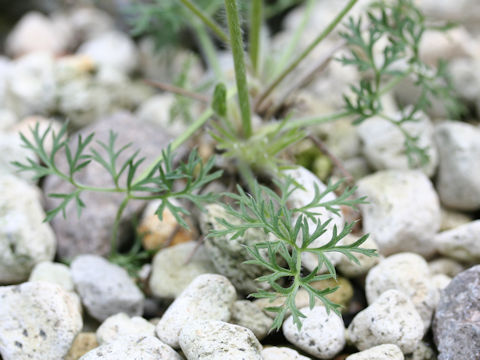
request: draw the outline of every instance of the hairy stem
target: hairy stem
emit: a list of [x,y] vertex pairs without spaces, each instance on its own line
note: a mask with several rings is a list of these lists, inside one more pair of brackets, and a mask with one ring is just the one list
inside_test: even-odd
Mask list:
[[259,108],[262,103],[272,92],[285,78],[289,74],[310,54],[313,49],[333,31],[338,24],[352,8],[358,0],[350,0],[346,6],[342,10],[322,32],[283,72],[276,78],[260,96],[255,107]]
[[263,17],[263,0],[251,0],[250,19],[250,34],[249,49],[250,59],[254,73],[258,75],[259,68],[260,46],[261,29]]
[[237,89],[242,121],[243,130],[243,134],[247,139],[252,135],[251,120],[251,112],[244,58],[244,49],[243,45],[242,32],[239,21],[239,15],[236,0],[225,0],[228,25],[230,34],[230,43],[233,55],[235,72]]

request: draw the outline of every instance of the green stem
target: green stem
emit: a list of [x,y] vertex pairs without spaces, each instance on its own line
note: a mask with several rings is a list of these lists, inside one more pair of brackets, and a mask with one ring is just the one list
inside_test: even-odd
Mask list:
[[213,69],[216,79],[222,79],[223,75],[218,59],[215,47],[210,37],[207,32],[203,23],[198,22],[194,22],[193,25],[198,37],[200,47],[201,47],[203,55],[205,56],[209,66]]
[[121,203],[117,211],[116,216],[114,222],[111,240],[110,258],[116,255],[118,251],[117,246],[118,248],[118,234],[120,223],[122,216],[123,212],[125,209],[130,199],[130,195],[128,193]]
[[254,73],[258,74],[259,67],[260,45],[261,29],[263,18],[263,0],[252,0],[251,4],[250,15],[250,36],[249,47],[250,59]]
[[192,2],[189,0],[179,0],[190,10],[207,26],[223,41],[228,44],[229,39],[226,33],[206,14]]
[[395,76],[383,87],[378,91],[378,97],[384,95],[389,92],[404,79],[408,76],[409,71],[408,71],[404,74]]
[[251,121],[251,112],[247,80],[244,59],[244,49],[243,45],[242,32],[239,21],[239,15],[237,7],[236,0],[225,0],[228,25],[230,34],[230,40],[234,62],[237,89],[243,128],[243,134],[247,139],[252,135]]
[[342,10],[322,32],[286,69],[281,73],[263,93],[259,98],[257,104],[257,108],[271,93],[285,78],[289,74],[310,54],[313,49],[333,31],[338,24],[352,8],[358,0],[350,0],[346,6]]

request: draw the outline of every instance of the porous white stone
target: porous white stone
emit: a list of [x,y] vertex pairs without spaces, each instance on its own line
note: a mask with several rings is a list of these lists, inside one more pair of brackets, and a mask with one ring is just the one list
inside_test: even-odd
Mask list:
[[225,276],[213,274],[203,274],[194,279],[189,285],[176,299],[170,306],[159,321],[156,327],[156,334],[158,338],[167,344],[175,348],[179,347],[179,338],[180,332],[185,325],[191,323],[196,320],[210,320],[229,321],[231,316],[231,307],[236,298],[236,293],[235,289]]
[[67,291],[74,291],[74,286],[71,274],[69,267],[63,264],[46,261],[37,264],[35,266],[30,274],[29,281],[45,281],[57,284]]
[[0,354],[4,360],[15,360],[30,359],[34,360],[61,359],[66,355],[75,337],[82,327],[82,320],[79,303],[67,292],[58,285],[45,282],[27,282],[20,285],[0,287]]
[[72,276],[76,289],[89,313],[97,320],[102,321],[115,314],[123,312],[131,316],[142,315],[144,296],[125,270],[119,266],[111,263],[99,256],[95,255],[80,255],[74,259],[71,265]]
[[455,209],[468,211],[475,210],[480,208],[480,183],[478,180],[480,177],[480,167],[478,166],[478,159],[480,156],[480,129],[470,124],[457,122],[448,122],[437,126],[435,134],[439,152],[439,169],[437,183],[437,188],[441,202],[446,206]]
[[463,262],[480,262],[480,219],[472,222],[462,225],[450,230],[442,232],[436,235],[434,239],[438,252],[444,256]]
[[138,316],[130,317],[124,313],[119,313],[108,318],[99,326],[96,332],[97,341],[100,345],[122,339],[123,337],[130,336],[137,336],[139,337],[144,336],[155,337],[155,326],[143,318]]
[[429,267],[431,275],[442,274],[446,275],[452,278],[464,270],[464,266],[454,260],[445,257],[441,257],[436,259],[429,262]]
[[[380,256],[370,256],[354,253],[360,264],[358,264],[350,260],[346,257],[342,257],[339,264],[337,266],[338,270],[343,274],[348,277],[355,277],[360,276],[365,274],[374,266],[380,261]],[[378,253],[378,246],[373,239],[369,236],[365,242],[360,246],[360,248],[376,250]],[[351,244],[359,240],[359,237],[352,234],[348,234],[343,240],[343,244],[347,245]]]
[[[149,282],[150,288],[152,292],[156,297],[165,298],[175,298],[199,275],[206,273],[215,273],[214,267],[207,255],[203,246],[201,246],[197,249],[197,242],[187,242],[159,250],[152,261],[152,273]],[[193,253],[193,257],[188,261]]]
[[381,295],[378,299],[364,310],[357,314],[348,328],[348,335],[351,342],[360,350],[366,350],[374,346],[385,344],[394,344],[398,346],[404,354],[413,352],[416,347],[421,340],[424,334],[423,321],[411,301],[402,293],[396,290],[388,290]]
[[298,352],[292,349],[285,347],[279,347],[271,346],[269,347],[265,347],[262,351],[263,360],[310,360],[310,358],[299,354]]
[[430,271],[427,262],[419,255],[412,253],[400,253],[386,258],[373,268],[369,272],[366,279],[365,289],[368,302],[371,304],[383,294],[387,290],[394,289],[399,291],[409,298],[417,310],[423,321],[425,331],[429,328],[431,321],[433,312],[439,296],[436,286],[432,283]]
[[441,208],[441,224],[440,231],[444,231],[453,229],[464,224],[472,222],[472,216],[464,213],[444,208]]
[[261,352],[262,347],[254,335],[249,329],[239,326],[226,323],[222,321],[210,320],[197,320],[187,324],[182,328],[179,339],[181,348],[187,359],[218,360],[222,360],[226,359],[233,360],[262,360]]
[[404,360],[404,356],[401,350],[397,345],[391,344],[385,344],[383,345],[379,345],[352,355],[348,356],[345,360]]
[[440,209],[438,197],[429,179],[422,172],[413,170],[383,170],[359,180],[357,195],[362,196],[367,196],[369,204],[360,205],[363,218],[363,230],[370,235],[379,247],[380,253],[385,256],[400,252],[409,251],[418,253],[424,256],[431,256],[435,250],[432,240],[440,225]]
[[259,340],[262,340],[268,333],[273,323],[273,319],[265,313],[263,311],[256,303],[246,300],[238,300],[233,303],[231,310],[232,317],[230,322],[237,325],[250,329]]
[[312,309],[308,307],[299,310],[307,317],[302,319],[302,328],[299,330],[297,326],[293,321],[292,315],[286,319],[282,327],[283,333],[288,341],[309,354],[321,359],[330,359],[339,353],[344,347],[346,343],[343,319],[331,311],[328,315],[324,306],[317,306]]
[[120,359],[139,360],[183,360],[183,358],[170,347],[162,342],[158,339],[152,336],[134,336],[133,335],[123,337],[111,342],[102,345],[90,351],[78,360],[116,360]]
[[37,188],[12,175],[6,174],[0,174],[0,222],[0,284],[10,284],[26,280],[34,266],[40,262],[53,260],[56,243],[53,231],[48,223],[43,222],[45,215],[40,202],[41,195]]
[[433,284],[438,290],[442,290],[446,288],[449,284],[451,282],[452,278],[446,275],[442,274],[437,274],[432,276],[431,280]]

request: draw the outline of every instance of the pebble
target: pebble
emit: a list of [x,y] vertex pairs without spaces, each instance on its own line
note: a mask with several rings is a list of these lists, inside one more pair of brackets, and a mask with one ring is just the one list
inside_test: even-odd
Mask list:
[[452,278],[446,275],[442,274],[437,274],[432,276],[431,280],[433,284],[438,290],[442,290],[446,288],[449,284],[451,282]]
[[14,162],[19,162],[23,164],[28,164],[28,157],[38,164],[38,157],[33,151],[23,146],[23,142],[18,134],[7,131],[6,132],[0,131],[0,152],[2,155],[0,158],[0,174],[14,174],[15,176],[33,183],[32,178],[34,174],[31,172],[19,172],[19,168],[12,163]]
[[229,321],[231,317],[231,307],[236,299],[237,295],[235,289],[225,276],[213,274],[204,274],[196,277],[168,308],[156,326],[156,336],[165,343],[175,348],[179,348],[179,338],[180,332],[185,325],[191,323],[196,320],[210,320]]
[[427,262],[419,255],[412,253],[400,253],[386,258],[378,265],[371,269],[366,278],[365,290],[369,305],[377,299],[387,290],[394,289],[399,291],[409,298],[417,310],[423,321],[425,331],[429,328],[432,319],[432,315],[438,300],[438,291],[436,287],[432,282],[430,271]]
[[439,351],[438,360],[475,360],[480,358],[480,265],[477,265],[456,276],[442,292],[436,311],[433,326],[433,333],[435,342]]
[[376,301],[355,316],[348,328],[349,338],[354,345],[361,351],[366,350],[374,346],[385,344],[393,344],[398,346],[404,354],[413,352],[424,335],[423,321],[411,301],[402,293],[396,290],[388,290],[381,295]]
[[453,260],[448,258],[437,258],[437,259],[430,261],[429,264],[430,273],[433,275],[442,274],[446,275],[450,277],[454,277],[464,270],[464,266]]
[[263,348],[262,353],[263,360],[311,360],[310,358],[299,354],[298,352],[292,349],[285,347],[278,347],[271,346]]
[[432,240],[440,225],[440,208],[437,195],[429,179],[422,172],[413,170],[384,170],[368,176],[358,182],[357,196],[367,196],[369,203],[360,206],[363,217],[363,230],[368,233],[378,245],[381,254],[387,256],[395,253],[409,251],[418,253],[424,256],[431,256],[435,250]]
[[312,309],[308,307],[299,310],[307,317],[302,319],[302,327],[300,331],[295,323],[292,316],[286,319],[282,328],[284,335],[290,343],[309,354],[321,359],[329,359],[335,356],[345,347],[346,341],[344,324],[342,318],[337,315],[331,310],[329,315],[324,306],[317,306]]
[[69,19],[74,30],[77,42],[81,43],[99,36],[104,33],[114,29],[115,26],[113,18],[106,12],[93,6],[75,6],[69,14]]
[[[374,266],[380,261],[380,256],[374,256],[370,257],[362,254],[355,254],[355,255],[359,262],[359,264],[357,264],[346,257],[342,257],[341,261],[337,266],[338,270],[344,275],[350,278],[353,278],[364,275]],[[378,254],[378,246],[370,235],[365,242],[359,248],[371,249],[375,249]],[[360,239],[359,237],[352,234],[349,234],[344,238],[343,243],[347,245],[351,244]]]
[[170,347],[163,343],[158,339],[152,336],[126,336],[116,340],[102,345],[90,351],[80,358],[80,360],[116,360],[120,359],[139,360],[183,360],[183,358]]
[[46,281],[57,284],[67,291],[74,292],[74,284],[72,278],[71,272],[69,267],[63,264],[47,261],[36,264],[31,273],[28,281]]
[[197,320],[188,323],[182,329],[180,334],[179,341],[182,350],[188,360],[222,360],[226,359],[233,360],[262,360],[262,347],[254,335],[249,329],[239,326],[226,323],[222,321],[212,320]]
[[480,209],[480,184],[477,180],[480,176],[480,167],[477,166],[477,161],[480,156],[480,129],[472,125],[462,122],[447,122],[437,126],[435,135],[439,148],[440,159],[437,186],[438,193],[442,204],[453,209],[469,211]]
[[136,48],[132,39],[122,32],[114,31],[108,31],[82,44],[76,53],[91,57],[100,67],[110,68],[108,67],[114,68],[126,74],[130,73],[136,69],[138,61]]
[[40,360],[51,359],[62,359],[67,353],[75,337],[80,331],[82,327],[82,320],[79,303],[67,292],[58,285],[45,282],[27,282],[20,285],[0,287],[0,353],[4,360],[36,359]]
[[430,345],[426,343],[423,341],[421,341],[412,353],[406,355],[405,358],[407,360],[437,360],[437,358],[435,352]]
[[111,263],[99,256],[93,255],[80,255],[74,259],[71,265],[72,278],[83,303],[91,316],[100,321],[103,321],[112,315],[123,312],[131,316],[141,315],[143,307],[144,297],[142,293],[138,288],[125,270],[119,266]]
[[30,142],[34,142],[34,137],[31,129],[35,129],[38,124],[39,132],[40,134],[44,134],[50,127],[50,135],[45,139],[44,143],[44,147],[47,153],[51,153],[53,146],[53,140],[51,134],[53,132],[58,134],[63,124],[58,121],[53,119],[49,119],[41,116],[30,116],[23,119],[19,122],[13,126],[9,128],[10,132],[21,134],[27,138]]
[[100,345],[121,339],[126,336],[155,336],[155,326],[143,318],[138,316],[130,317],[124,313],[120,313],[107,318],[100,326],[96,332],[97,339]]
[[231,323],[250,329],[254,334],[258,340],[262,340],[269,332],[273,324],[273,319],[264,312],[256,303],[246,300],[238,300],[233,303],[231,310],[232,316],[230,321]]
[[472,217],[464,213],[444,208],[441,208],[441,225],[439,230],[442,231],[451,230],[459,226],[472,222]]
[[6,174],[0,174],[0,188],[6,191],[0,191],[0,284],[10,284],[27,280],[33,267],[40,262],[53,260],[55,253],[55,236],[49,224],[43,222],[45,215],[40,202],[40,192],[35,187],[12,175]]
[[435,236],[434,241],[440,254],[461,262],[472,263],[478,263],[480,260],[480,242],[478,241],[480,237],[480,220],[461,225],[453,229],[439,233]]
[[99,346],[96,336],[95,332],[81,332],[76,336],[68,353],[65,358],[65,360],[77,360],[85,354],[91,350]]
[[397,345],[391,344],[382,344],[384,345],[379,345],[349,356],[344,360],[404,360],[404,356],[401,350]]

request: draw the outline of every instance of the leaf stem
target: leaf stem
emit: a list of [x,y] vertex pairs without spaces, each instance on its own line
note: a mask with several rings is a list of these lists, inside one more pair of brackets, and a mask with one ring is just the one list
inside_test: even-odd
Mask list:
[[258,75],[259,68],[260,46],[261,29],[263,18],[263,0],[251,0],[250,19],[250,30],[249,49],[250,59],[254,73]]
[[267,88],[260,96],[256,104],[256,108],[260,107],[262,103],[272,92],[285,78],[289,74],[305,59],[318,44],[328,36],[351,9],[355,5],[358,0],[350,0],[346,6],[342,10],[332,21],[302,53],[280,74]]
[[243,134],[247,139],[252,135],[251,118],[251,112],[247,80],[244,59],[244,51],[242,33],[240,25],[238,8],[237,7],[236,0],[225,0],[227,18],[231,41],[230,40],[234,62],[237,89],[242,121],[243,130]]

